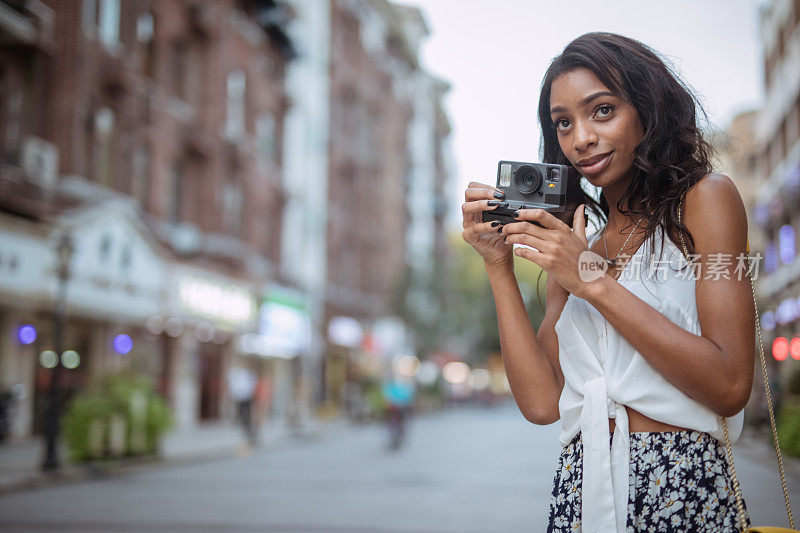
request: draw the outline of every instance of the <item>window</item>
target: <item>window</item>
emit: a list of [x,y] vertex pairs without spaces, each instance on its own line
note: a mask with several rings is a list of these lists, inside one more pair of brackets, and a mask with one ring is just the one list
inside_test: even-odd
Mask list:
[[95,115],[95,119],[94,130],[97,150],[95,156],[95,180],[108,187],[115,187],[114,170],[115,158],[114,145],[115,113],[110,109],[105,107],[99,110]]
[[777,249],[774,243],[770,241],[767,244],[765,248],[764,265],[764,269],[766,273],[770,273],[775,271],[777,269],[778,263]]
[[223,188],[223,225],[224,231],[231,235],[241,237],[243,222],[242,210],[243,204],[243,194],[241,184],[234,179],[226,182]]
[[85,36],[90,38],[94,37],[96,29],[96,19],[97,5],[96,0],[84,0],[82,8],[82,25]]
[[120,9],[120,0],[101,0],[100,6],[99,17],[98,32],[100,40],[107,48],[115,48],[119,43]]
[[264,235],[264,251],[263,255],[270,260],[276,263],[280,260],[280,234],[282,214],[282,207],[278,207],[274,209],[271,209],[266,213],[265,220],[268,221]]
[[784,117],[784,118],[777,133],[777,137],[780,148],[780,157],[781,159],[785,158],[788,154],[789,150],[787,135],[787,121],[789,117]]
[[800,139],[800,98],[795,103],[791,111],[786,118],[786,134],[785,132],[787,149],[788,152],[789,147],[793,147]]
[[[7,93],[5,72],[2,66],[0,64],[0,124],[8,124],[6,116],[7,110]],[[5,156],[9,150],[9,146],[5,142],[5,133],[0,126],[0,155]]]
[[173,166],[171,176],[171,189],[169,199],[168,217],[170,221],[176,224],[183,221],[183,194],[183,171],[182,164],[179,162]]
[[186,100],[186,47],[183,42],[179,41],[172,44],[172,90],[174,95],[183,100]]
[[145,13],[138,18],[136,31],[138,41],[143,48],[142,54],[143,58],[142,66],[145,76],[153,79],[154,73],[154,61],[155,45],[154,41],[155,23],[154,16],[150,13]]
[[256,122],[256,130],[257,146],[259,157],[264,162],[272,160],[275,154],[275,126],[273,116],[269,113],[263,113],[258,118]]
[[227,80],[227,98],[225,132],[225,136],[231,139],[240,139],[245,131],[245,115],[246,111],[245,106],[246,80],[244,71],[240,69],[236,69],[229,73]]
[[788,265],[794,261],[796,254],[796,237],[794,227],[790,224],[785,224],[779,228],[778,251],[779,257],[782,263]]
[[149,149],[145,146],[140,146],[134,154],[130,194],[139,201],[140,206],[147,212],[149,209],[149,182],[150,160],[150,154]]
[[154,19],[152,13],[147,12],[141,15],[137,21],[136,31],[138,43],[148,43],[152,41],[154,36]]
[[191,44],[185,48],[184,64],[183,97],[186,103],[196,107],[201,105],[203,86],[204,64],[203,49],[195,44]]
[[15,87],[8,83],[4,89],[8,93],[3,95],[6,100],[5,105],[5,113],[4,122],[0,123],[5,125],[4,140],[6,147],[11,149],[15,148],[20,141],[20,132],[22,120],[23,102],[23,94],[19,87]]

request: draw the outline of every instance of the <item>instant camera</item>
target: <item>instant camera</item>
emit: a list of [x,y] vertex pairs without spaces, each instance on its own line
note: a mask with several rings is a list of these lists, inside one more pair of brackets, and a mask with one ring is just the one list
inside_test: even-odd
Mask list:
[[[505,193],[505,197],[494,210],[482,211],[482,222],[498,220],[503,224],[517,221],[514,217],[515,210],[524,209],[544,209],[572,227],[574,213],[584,198],[580,183],[580,174],[572,168],[564,165],[508,161],[499,161],[498,167],[496,187]],[[541,226],[537,221],[532,223]]]

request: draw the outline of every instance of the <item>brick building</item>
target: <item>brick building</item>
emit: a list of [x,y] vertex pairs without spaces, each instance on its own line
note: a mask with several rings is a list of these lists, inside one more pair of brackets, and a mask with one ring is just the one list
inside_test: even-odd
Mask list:
[[764,259],[757,284],[766,355],[775,367],[774,376],[785,378],[796,368],[800,353],[797,337],[800,314],[800,263],[797,253],[800,235],[800,217],[797,210],[800,205],[800,0],[770,0],[759,7],[759,30],[762,51],[765,98],[764,105],[755,122],[755,135],[757,156],[757,173],[763,177],[763,182],[757,194],[757,203],[753,210],[753,219],[761,229],[765,244],[763,251]]
[[[67,344],[80,353],[82,363],[65,379],[78,390],[92,374],[131,368],[154,376],[170,401],[182,426],[223,416],[229,410],[224,381],[227,368],[252,351],[241,343],[243,335],[258,333],[257,312],[264,293],[274,282],[280,251],[282,199],[281,166],[283,120],[289,103],[284,90],[284,69],[294,52],[283,28],[292,12],[273,1],[235,0],[220,1],[27,0],[1,4],[0,117],[5,126],[0,141],[4,162],[0,194],[3,233],[0,249],[24,264],[44,263],[34,280],[9,280],[0,290],[0,314],[3,320],[3,386],[20,383],[30,392],[19,417],[18,435],[30,434],[48,373],[29,364],[40,351],[52,349],[51,313],[55,296],[54,245],[58,235],[69,233],[74,244],[67,298],[69,313]],[[277,372],[286,376],[283,359],[252,357],[246,362],[267,377]],[[22,343],[15,332],[21,324],[33,325],[39,334],[31,344]],[[111,340],[122,334],[133,339],[133,350],[122,354]]]
[[[307,398],[337,402],[351,373],[350,358],[358,351],[388,357],[413,347],[413,332],[392,314],[399,280],[410,270],[440,277],[446,260],[444,209],[450,175],[448,138],[450,127],[441,102],[449,87],[419,65],[419,48],[429,31],[420,11],[381,0],[129,0],[20,0],[0,3],[0,147],[0,273],[0,335],[0,387],[26,391],[14,433],[28,436],[36,427],[51,373],[36,358],[54,349],[53,309],[59,298],[58,245],[68,235],[73,244],[66,287],[66,347],[80,354],[80,364],[65,373],[65,388],[77,392],[94,376],[128,369],[153,376],[184,427],[233,415],[224,379],[230,366],[242,363],[258,371],[271,395],[271,415],[289,419],[311,412]],[[353,320],[359,330],[359,340],[344,346],[330,340],[330,326],[336,317]],[[418,292],[416,305],[435,313],[441,305]],[[120,349],[120,336],[132,340],[132,349]]]
[[[395,304],[401,284],[410,271],[432,277],[445,252],[443,206],[449,169],[444,156],[449,127],[440,104],[448,86],[429,74],[419,62],[419,46],[430,31],[419,9],[380,1],[333,0],[330,4],[331,49],[327,290],[324,322],[340,317],[357,320],[364,334],[360,346],[341,346],[329,341],[324,366],[323,398],[338,399],[344,382],[354,380],[352,360],[355,350],[387,358],[414,350],[413,331],[395,321]],[[403,343],[377,338],[387,329],[406,329],[389,336],[407,338]],[[436,313],[436,307],[422,297],[420,313],[427,309]]]

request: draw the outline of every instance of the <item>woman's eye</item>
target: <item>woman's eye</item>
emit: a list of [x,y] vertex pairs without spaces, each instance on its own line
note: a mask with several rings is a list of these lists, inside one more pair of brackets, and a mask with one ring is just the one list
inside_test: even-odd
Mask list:
[[569,122],[566,118],[561,118],[556,121],[556,125],[557,129],[565,129],[569,127]]
[[604,118],[608,116],[609,116],[613,109],[614,108],[610,105],[602,105],[597,108],[596,113],[600,118]]

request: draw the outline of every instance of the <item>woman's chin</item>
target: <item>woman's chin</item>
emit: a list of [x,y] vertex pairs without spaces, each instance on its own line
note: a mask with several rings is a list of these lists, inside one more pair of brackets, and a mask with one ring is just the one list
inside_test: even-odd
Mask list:
[[600,175],[597,175],[593,177],[586,176],[582,176],[592,185],[599,188],[605,188],[613,185],[621,181],[619,175],[615,173],[610,169],[605,169],[607,170]]

